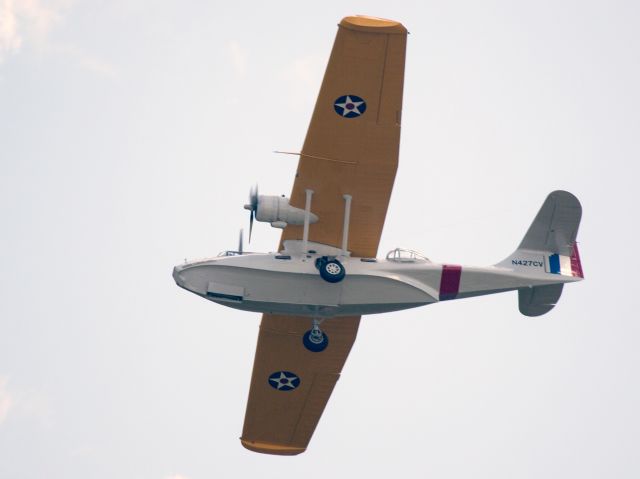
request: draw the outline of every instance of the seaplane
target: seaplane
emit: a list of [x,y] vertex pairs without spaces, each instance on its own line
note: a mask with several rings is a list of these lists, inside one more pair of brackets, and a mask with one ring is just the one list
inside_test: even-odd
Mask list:
[[349,16],[339,22],[338,31],[297,166],[291,196],[261,195],[253,188],[249,194],[250,236],[254,220],[283,230],[276,253],[245,253],[241,237],[239,248],[208,259],[191,261],[175,266],[172,276],[179,287],[217,304],[262,315],[241,441],[242,446],[254,452],[279,455],[296,455],[305,451],[335,386],[356,337],[361,317],[489,294],[517,291],[520,311],[524,316],[539,316],[550,311],[558,302],[565,284],[584,279],[576,238],[581,217],[581,205],[575,196],[565,191],[550,192],[515,252],[497,264],[482,267],[435,263],[416,251],[396,248],[380,259],[377,253],[398,164],[407,29],[400,22],[364,16]]

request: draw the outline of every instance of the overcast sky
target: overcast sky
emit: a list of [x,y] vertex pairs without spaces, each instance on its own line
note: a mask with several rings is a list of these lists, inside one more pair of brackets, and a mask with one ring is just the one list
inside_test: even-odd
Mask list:
[[[398,1],[244,2],[25,0],[0,1],[0,478],[22,479],[282,477],[577,478],[639,478],[640,328],[637,305],[638,175],[640,120],[640,3],[632,1],[492,1],[402,2]],[[272,154],[273,150],[300,151],[339,19],[354,12],[399,20],[409,28],[400,164],[379,254],[398,245],[419,250],[435,261],[482,265],[495,263],[512,253],[549,191],[566,188],[581,200],[584,211],[579,237],[586,281],[567,286],[558,307],[538,320],[518,313],[516,293],[451,302],[397,313],[365,317],[349,360],[307,452],[292,459],[247,452],[237,440],[241,432],[260,315],[227,309],[178,289],[170,276],[173,264],[235,248],[239,229],[249,223],[243,205],[254,182],[264,194],[290,193],[297,157]],[[280,232],[258,223],[250,249],[270,252],[277,244]]]

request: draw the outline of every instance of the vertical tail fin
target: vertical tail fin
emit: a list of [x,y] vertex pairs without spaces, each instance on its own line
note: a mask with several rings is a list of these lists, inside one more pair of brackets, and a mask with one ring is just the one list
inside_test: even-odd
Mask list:
[[[557,190],[549,194],[521,242],[515,252],[496,266],[513,268],[518,270],[524,267],[536,267],[547,273],[569,276],[583,277],[583,273],[576,239],[581,218],[582,208],[577,198],[569,192]],[[525,271],[534,272],[529,269]]]
[[582,213],[582,208],[577,198],[569,192],[557,190],[549,194],[524,237],[517,250],[527,250],[547,252],[564,256],[571,256],[573,252],[571,247],[575,244]]
[[[534,276],[557,275],[584,278],[576,239],[582,213],[582,208],[577,198],[569,192],[557,190],[549,194],[514,254],[495,266],[508,268]],[[562,291],[562,284],[552,284],[519,290],[519,305],[521,313],[528,316],[537,316],[550,311],[559,299]],[[558,278],[558,283],[566,282],[566,279]]]

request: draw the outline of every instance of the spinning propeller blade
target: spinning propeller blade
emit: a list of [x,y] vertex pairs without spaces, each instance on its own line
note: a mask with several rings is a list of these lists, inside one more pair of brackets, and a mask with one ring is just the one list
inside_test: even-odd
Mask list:
[[249,199],[249,203],[244,206],[244,208],[250,211],[250,222],[249,239],[249,243],[251,239],[253,222],[257,211],[258,205],[258,188],[257,184],[251,188],[250,193]]

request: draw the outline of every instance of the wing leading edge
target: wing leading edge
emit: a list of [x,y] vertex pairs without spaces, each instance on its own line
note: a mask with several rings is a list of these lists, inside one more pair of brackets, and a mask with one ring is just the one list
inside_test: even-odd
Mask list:
[[[309,237],[311,241],[340,247],[343,227],[344,195],[352,195],[351,216],[348,248],[354,256],[371,257],[376,255],[397,168],[398,160],[404,67],[407,30],[398,22],[367,17],[346,17],[341,21],[302,151],[291,196],[292,206],[304,208],[306,189],[313,189],[312,211],[321,219],[310,227]],[[304,452],[328,401],[356,337],[360,316],[328,319],[321,327],[329,338],[329,346],[322,352],[310,352],[303,345],[302,336],[311,326],[310,318],[264,314],[260,329],[241,443],[246,449],[267,454],[292,455]],[[302,238],[302,227],[289,225],[283,232],[281,241]]]

